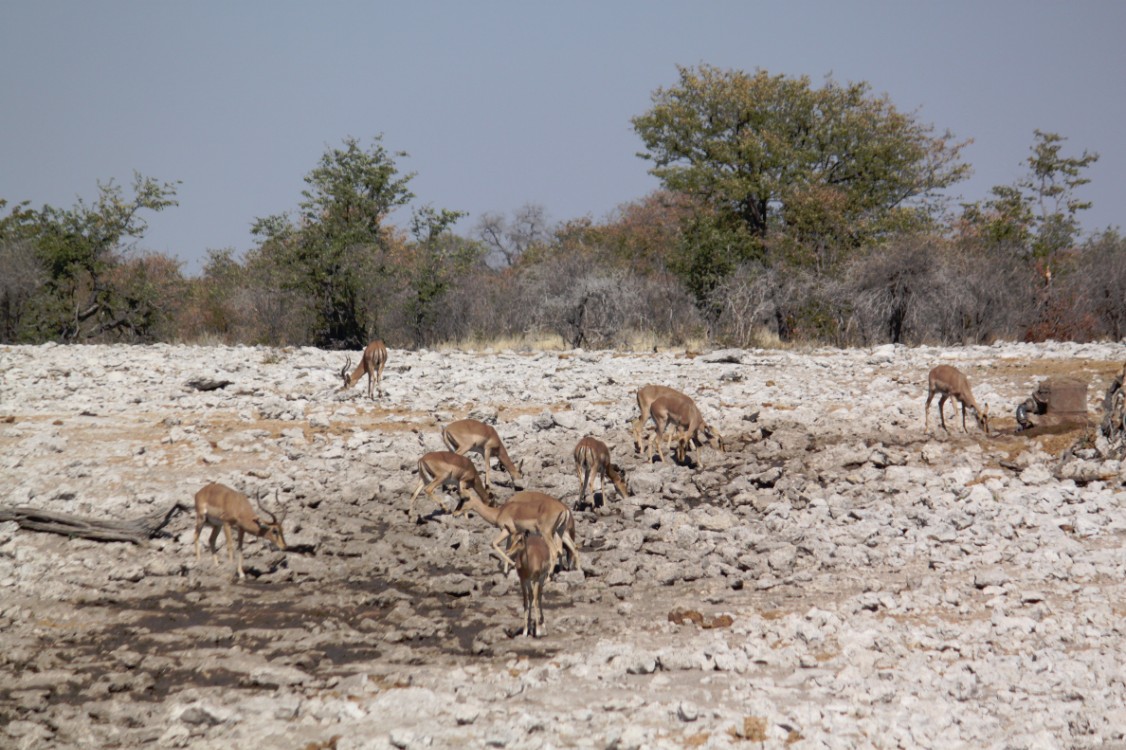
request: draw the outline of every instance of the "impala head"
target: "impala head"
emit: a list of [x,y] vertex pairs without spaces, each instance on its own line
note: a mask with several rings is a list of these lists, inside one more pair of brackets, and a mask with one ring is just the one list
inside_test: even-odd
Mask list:
[[624,494],[632,496],[633,492],[630,486],[627,474],[621,466],[615,463],[611,463],[610,465],[613,470],[617,473],[619,478],[626,490]]
[[[285,517],[284,511],[280,518],[261,504],[260,496],[257,500],[259,509],[264,513],[270,517],[270,521],[263,521],[261,517],[256,516],[254,520],[258,523],[258,530],[257,534],[271,543],[280,550],[286,549],[282,525]],[[277,498],[277,494],[275,494],[275,501]]]
[[990,435],[989,426],[989,408],[987,403],[980,411],[977,408],[973,409],[974,418],[980,428],[986,435]]
[[721,435],[710,425],[706,423],[702,423],[700,429],[697,434],[700,445],[709,445],[720,453],[726,453],[726,448],[725,443]]

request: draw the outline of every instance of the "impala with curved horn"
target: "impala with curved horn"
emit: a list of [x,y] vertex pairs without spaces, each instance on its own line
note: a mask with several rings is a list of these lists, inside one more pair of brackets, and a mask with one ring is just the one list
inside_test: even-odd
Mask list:
[[194,496],[196,516],[194,543],[197,561],[201,560],[200,535],[204,524],[212,527],[209,544],[214,562],[218,564],[216,541],[220,529],[224,531],[229,559],[235,561],[236,550],[232,542],[232,527],[237,528],[237,559],[236,568],[239,579],[245,579],[242,549],[245,532],[265,539],[279,549],[286,549],[282,526],[285,516],[284,511],[280,518],[261,504],[260,495],[256,500],[260,510],[271,517],[266,523],[256,514],[247,496],[225,485],[212,482],[200,489]]
[[350,357],[346,357],[346,362],[340,374],[343,380],[343,386],[338,390],[343,391],[353,387],[366,372],[368,378],[367,389],[367,396],[374,400],[374,390],[377,386],[379,395],[382,399],[381,377],[388,357],[388,351],[382,340],[375,340],[368,344],[362,354],[359,364],[349,373],[351,362]]

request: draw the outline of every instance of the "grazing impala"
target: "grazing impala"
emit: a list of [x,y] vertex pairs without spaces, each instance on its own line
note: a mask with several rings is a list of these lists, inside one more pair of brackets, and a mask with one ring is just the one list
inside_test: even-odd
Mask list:
[[[426,453],[418,462],[419,482],[411,497],[407,512],[409,518],[416,499],[420,492],[425,491],[428,498],[433,499],[434,493],[439,486],[455,485],[460,498],[464,501],[469,497],[468,491],[471,486],[483,503],[490,504],[489,496],[472,461],[466,457],[447,451]],[[445,510],[450,510],[442,500],[437,500],[438,504]]]
[[681,392],[669,387],[651,384],[639,388],[636,394],[640,415],[633,428],[634,436],[635,452],[639,454],[642,450],[643,432],[650,417],[652,402],[660,397],[672,397],[686,400],[694,405],[691,398]]
[[724,452],[724,444],[719,434],[704,422],[699,411],[690,399],[665,395],[654,399],[650,404],[650,415],[655,425],[655,432],[650,439],[646,459],[651,461],[654,443],[657,447],[657,454],[663,463],[665,460],[660,445],[668,426],[679,427],[671,432],[665,448],[670,448],[674,436],[677,441],[676,458],[681,463],[685,462],[688,446],[694,443],[697,447],[697,466],[704,468],[702,448],[704,444],[711,444],[720,452]]
[[590,488],[592,474],[597,474],[599,481],[599,490],[605,500],[604,483],[607,475],[618,491],[620,498],[629,494],[628,488],[616,468],[611,462],[609,449],[602,441],[590,436],[585,436],[576,444],[573,455],[580,484],[580,494],[577,506],[582,505]]
[[232,526],[237,527],[237,561],[236,568],[239,579],[245,579],[242,550],[245,532],[264,538],[283,551],[286,547],[282,527],[284,515],[280,518],[257,502],[261,510],[270,516],[270,521],[264,523],[254,511],[247,496],[219,483],[209,483],[195,494],[196,521],[194,542],[197,561],[201,559],[200,540],[201,530],[205,524],[212,527],[209,543],[214,562],[218,564],[216,545],[217,536],[221,528],[225,535],[229,559],[235,561],[235,551],[232,542]]
[[476,497],[470,496],[461,512],[475,511],[487,522],[501,529],[501,533],[492,544],[492,548],[502,561],[504,574],[516,563],[501,546],[501,542],[512,541],[522,532],[535,532],[545,540],[550,551],[549,568],[554,569],[556,561],[564,551],[568,552],[574,565],[578,564],[578,552],[572,535],[567,533],[568,526],[573,522],[571,512],[563,503],[545,494],[531,491],[518,492],[501,507],[488,506]]
[[545,584],[552,569],[550,550],[543,537],[525,531],[510,552],[514,557],[517,572],[520,580],[525,619],[524,636],[541,637],[546,634],[542,605],[542,597]]
[[368,397],[374,400],[374,389],[378,387],[379,395],[382,399],[381,376],[388,357],[388,351],[382,340],[375,340],[368,344],[364,350],[359,363],[353,371],[349,374],[351,363],[350,357],[346,357],[346,363],[340,373],[343,380],[343,384],[339,391],[347,390],[356,384],[366,372],[368,378],[367,389]]
[[940,394],[938,406],[942,428],[948,432],[944,417],[944,405],[948,398],[953,398],[961,404],[963,432],[968,432],[965,421],[967,408],[972,410],[976,422],[981,430],[989,435],[988,423],[989,417],[987,404],[984,408],[979,408],[973,396],[970,384],[965,375],[957,369],[948,365],[938,365],[931,370],[928,377],[928,394],[924,409],[925,413],[925,430],[930,431],[930,415],[929,408],[935,393]]
[[496,430],[488,424],[474,419],[463,419],[447,424],[442,431],[442,439],[449,449],[460,455],[473,451],[480,453],[484,456],[485,472],[485,487],[490,486],[489,474],[492,455],[496,455],[500,463],[513,479],[514,487],[516,481],[522,479],[521,471],[511,460]]

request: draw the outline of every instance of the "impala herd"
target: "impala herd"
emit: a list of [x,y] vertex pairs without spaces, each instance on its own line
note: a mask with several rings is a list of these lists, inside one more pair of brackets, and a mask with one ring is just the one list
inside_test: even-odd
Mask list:
[[[514,463],[494,427],[478,420],[463,419],[449,423],[441,430],[441,438],[448,450],[425,453],[417,462],[418,481],[405,510],[409,519],[421,492],[447,512],[451,512],[443,498],[434,496],[439,489],[454,487],[459,500],[452,512],[455,517],[472,511],[500,531],[490,546],[505,574],[514,567],[520,579],[525,618],[524,635],[543,636],[542,594],[545,582],[558,565],[570,570],[578,568],[578,554],[573,510],[553,496],[520,488],[515,482],[523,480],[521,468]],[[645,385],[636,392],[639,415],[632,425],[635,452],[651,463],[654,453],[663,463],[674,450],[677,463],[685,465],[689,448],[695,448],[695,466],[703,468],[703,445],[724,453],[726,445],[718,432],[706,422],[691,396],[662,385]],[[204,525],[212,527],[209,544],[214,562],[219,564],[215,544],[220,529],[225,535],[229,560],[234,561],[239,580],[244,579],[242,548],[244,533],[262,537],[280,550],[286,550],[281,517],[263,507],[259,496],[255,502],[269,520],[256,513],[247,496],[221,484],[209,483],[195,494],[196,523],[194,540],[197,561],[201,558],[200,535]],[[587,435],[578,441],[572,452],[580,488],[576,509],[583,507],[589,493],[593,507],[593,477],[599,478],[599,491],[605,503],[604,479],[608,477],[621,498],[631,493],[619,467],[611,462],[610,448],[601,439]],[[966,410],[971,410],[979,427],[988,435],[988,407],[979,409],[965,375],[949,365],[940,365],[929,371],[924,428],[930,430],[930,403],[938,393],[940,422],[948,433],[942,408],[950,397],[961,404],[964,432]],[[388,352],[382,341],[374,341],[365,348],[359,364],[349,374],[350,358],[341,372],[342,391],[351,388],[366,373],[368,398],[374,399],[376,389],[382,398],[381,378]],[[496,506],[490,487],[490,466],[494,455],[517,491],[505,502]],[[484,478],[466,453],[478,452],[483,456]],[[653,422],[654,431],[645,439],[648,423]],[[237,545],[233,543],[232,532],[237,532]]]

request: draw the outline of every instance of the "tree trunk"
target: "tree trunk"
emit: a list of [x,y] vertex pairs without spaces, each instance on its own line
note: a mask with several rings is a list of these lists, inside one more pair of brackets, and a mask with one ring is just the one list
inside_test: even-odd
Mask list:
[[186,508],[179,503],[175,503],[167,509],[129,521],[115,521],[96,519],[68,514],[51,512],[29,507],[0,506],[0,522],[14,521],[23,529],[53,533],[99,541],[125,541],[142,545],[169,522],[176,511]]

